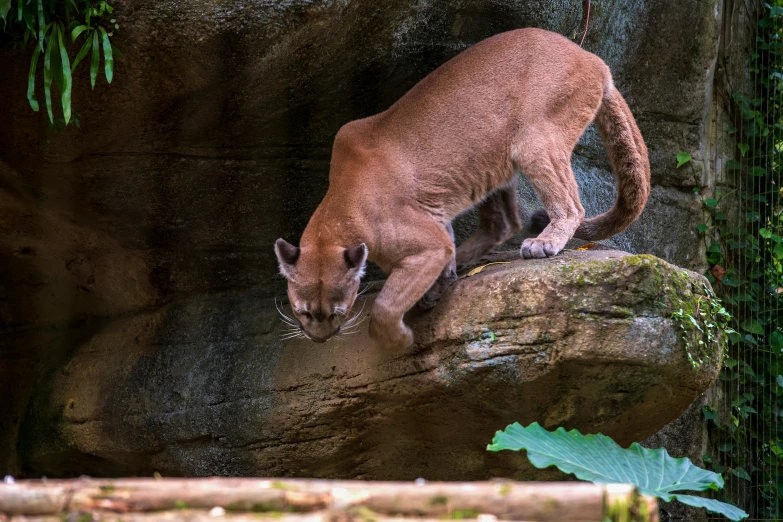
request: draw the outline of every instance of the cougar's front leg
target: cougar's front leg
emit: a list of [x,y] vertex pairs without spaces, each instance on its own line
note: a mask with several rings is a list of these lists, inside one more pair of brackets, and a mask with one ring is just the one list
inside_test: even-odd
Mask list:
[[[436,280],[423,296],[417,303],[419,308],[424,310],[428,310],[434,307],[445,291],[457,278],[457,270],[456,253],[449,260]],[[450,222],[445,227],[453,246],[454,240],[454,231]]]
[[404,324],[403,316],[425,293],[433,285],[446,264],[454,257],[454,248],[446,232],[442,230],[442,236],[439,241],[435,238],[426,249],[405,258],[393,267],[387,280],[372,307],[369,329],[370,336],[380,345],[391,351],[399,352],[413,344],[413,334],[409,327]]

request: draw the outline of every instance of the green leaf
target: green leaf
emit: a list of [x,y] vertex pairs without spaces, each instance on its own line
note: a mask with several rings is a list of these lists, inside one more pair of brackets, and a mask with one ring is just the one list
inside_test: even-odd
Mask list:
[[762,335],[764,332],[763,326],[761,324],[758,320],[751,318],[744,321],[742,325],[742,329],[748,332],[753,334]]
[[705,224],[698,224],[697,227],[698,232],[703,233],[707,232],[709,229],[709,227]]
[[749,481],[751,480],[751,478],[745,469],[741,467],[737,467],[732,469],[732,474],[733,474],[739,478]]
[[712,198],[704,199],[704,203],[706,207],[711,208],[716,207],[719,201],[716,199]]
[[35,77],[37,65],[40,54],[40,50],[38,46],[36,46],[33,52],[30,69],[28,77],[28,86],[27,97],[31,107],[35,112],[39,111],[39,104],[35,96]]
[[56,39],[57,27],[55,24],[51,30],[51,34],[48,46],[46,48],[44,58],[44,87],[45,99],[50,122],[53,123],[54,121],[52,110],[51,97],[51,85],[53,77],[52,70],[52,55],[53,49],[57,43]]
[[778,385],[778,386],[783,387],[783,375],[778,375],[776,381]]
[[55,45],[51,59],[51,68],[54,82],[59,92],[62,92],[64,88],[61,57],[59,47],[59,40],[53,32],[46,45]]
[[725,166],[726,170],[732,171],[741,170],[741,165],[738,161],[731,159],[726,162]]
[[87,37],[82,47],[71,65],[71,72],[73,72],[77,66],[88,53],[92,46],[92,39],[89,37]]
[[769,16],[772,17],[779,16],[783,15],[783,7],[779,6],[771,6],[770,8],[770,12]]
[[777,243],[773,248],[773,254],[779,259],[783,259],[783,243]]
[[759,231],[760,236],[766,239],[767,239],[771,238],[772,234],[773,233],[765,228],[761,228]]
[[742,510],[732,505],[712,499],[688,495],[675,495],[674,498],[684,504],[698,508],[703,508],[710,512],[722,515],[731,520],[738,521],[748,517],[748,514]]
[[[666,501],[683,496],[688,503],[691,497],[677,493],[684,490],[704,491],[710,489],[716,490],[722,488],[724,484],[722,477],[716,473],[699,468],[686,458],[673,459],[665,449],[647,449],[634,442],[628,449],[623,449],[610,438],[600,434],[584,436],[575,430],[566,432],[562,427],[550,433],[535,422],[526,428],[516,423],[507,427],[505,431],[498,431],[487,449],[491,451],[510,450],[527,450],[528,459],[537,469],[554,465],[563,472],[575,474],[579,479],[602,483],[623,483],[635,485],[641,494],[656,496]],[[710,503],[710,508],[736,521],[748,516],[744,512],[731,510],[720,503]]]
[[109,39],[108,35],[103,27],[98,27],[102,35],[105,69],[105,75],[108,83],[112,83],[113,73],[113,63],[112,48]]
[[[7,14],[10,10],[11,8],[11,0],[0,0],[0,16],[4,21],[6,18]],[[23,0],[18,0],[21,1]]]
[[93,32],[92,45],[92,55],[90,72],[91,84],[92,89],[94,90],[95,84],[97,78],[99,63],[99,46],[98,31]]
[[739,143],[738,146],[741,152],[741,155],[744,157],[749,149],[750,148],[748,144],[743,143]]
[[45,21],[43,7],[43,0],[37,0],[38,27],[38,33],[39,37],[38,45],[42,53],[44,50],[44,28],[46,24]]
[[61,93],[61,100],[63,108],[63,114],[66,126],[69,123],[71,115],[71,104],[72,82],[70,63],[67,51],[62,38],[64,26],[57,33],[59,45],[61,61],[62,65],[63,87]]
[[775,331],[770,334],[769,339],[769,343],[771,348],[778,353],[783,352],[783,335],[780,331]]
[[676,168],[679,168],[691,161],[692,157],[689,153],[683,152],[679,152],[676,157],[677,159],[677,164]]
[[77,38],[80,34],[88,29],[88,26],[84,25],[77,25],[71,32],[72,42],[75,42]]
[[718,419],[718,415],[716,411],[711,407],[708,405],[703,405],[702,410],[705,420],[709,421],[710,420],[717,421]]
[[39,33],[35,27],[34,20],[37,14],[30,9],[23,10],[23,18],[25,26],[32,37]]

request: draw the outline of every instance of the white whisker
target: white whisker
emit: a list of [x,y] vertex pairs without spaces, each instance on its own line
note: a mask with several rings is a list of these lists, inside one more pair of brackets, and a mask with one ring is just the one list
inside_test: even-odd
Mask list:
[[293,327],[299,327],[298,322],[293,318],[284,313],[278,304],[276,296],[274,300],[276,308],[281,318],[281,321]]
[[361,309],[347,320],[343,325],[344,328],[353,326],[361,322],[357,323],[357,321],[361,316],[366,305],[367,301],[364,299]]
[[343,325],[343,328],[350,328],[359,326],[367,320],[367,317],[365,317],[357,321],[357,317],[347,322]]

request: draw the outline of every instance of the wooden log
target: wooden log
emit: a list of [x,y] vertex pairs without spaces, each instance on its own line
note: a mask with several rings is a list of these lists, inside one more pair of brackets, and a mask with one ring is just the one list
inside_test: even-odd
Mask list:
[[286,522],[396,522],[402,520],[480,519],[484,522],[500,520],[521,521],[601,522],[605,520],[649,522],[658,520],[656,499],[638,495],[634,487],[626,485],[599,485],[579,482],[557,483],[524,483],[504,481],[455,483],[418,483],[228,478],[203,479],[127,479],[105,480],[95,479],[22,481],[12,484],[0,484],[0,512],[15,522],[23,520],[47,520],[54,517],[61,522],[73,513],[99,514],[100,520],[146,521],[154,519],[216,520],[208,512],[214,508],[226,518],[243,521],[248,513],[255,520],[286,518]]

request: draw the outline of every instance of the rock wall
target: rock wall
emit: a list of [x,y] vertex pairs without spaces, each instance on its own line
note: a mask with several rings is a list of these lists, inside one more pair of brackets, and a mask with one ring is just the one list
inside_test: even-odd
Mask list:
[[[0,52],[2,119],[13,124],[0,126],[0,394],[0,469],[19,470],[16,452],[18,429],[27,412],[30,392],[49,385],[52,372],[62,372],[78,346],[116,325],[118,318],[137,317],[164,306],[250,288],[260,300],[281,290],[271,246],[278,236],[296,240],[326,188],[331,141],[342,123],[383,110],[431,70],[473,43],[501,31],[528,26],[542,27],[577,38],[587,15],[580,2],[557,0],[460,0],[455,2],[334,0],[188,2],[120,0],[113,3],[121,27],[114,40],[127,58],[117,59],[114,84],[107,86],[102,79],[91,94],[85,69],[76,70],[73,100],[82,128],[72,126],[57,134],[48,133],[43,114],[32,113],[24,98],[30,53],[21,50]],[[654,187],[643,218],[612,241],[628,251],[653,254],[681,266],[698,268],[702,258],[692,226],[700,220],[699,204],[690,190],[695,186],[711,186],[712,173],[702,161],[708,146],[704,133],[723,5],[717,0],[684,2],[609,0],[592,2],[586,48],[604,58],[613,70],[616,84],[630,104],[650,150]],[[592,128],[577,148],[573,161],[589,215],[611,206],[613,182],[602,146]],[[176,320],[166,317],[148,327],[185,339],[207,315],[216,330],[232,328],[232,310],[217,308]],[[696,158],[688,168],[675,170],[675,154],[684,149]],[[519,199],[533,206],[530,188],[522,184]],[[470,230],[469,215],[456,229],[461,238]]]

